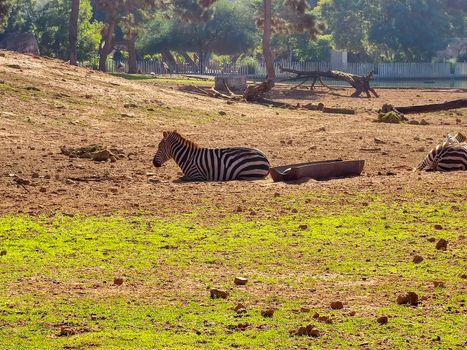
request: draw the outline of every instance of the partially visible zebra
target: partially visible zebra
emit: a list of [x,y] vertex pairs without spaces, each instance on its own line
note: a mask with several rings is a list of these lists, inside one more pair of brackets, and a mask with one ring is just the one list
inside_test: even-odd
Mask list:
[[259,149],[237,147],[229,148],[215,149],[203,148],[198,146],[193,142],[186,139],[176,131],[171,132],[163,132],[163,138],[154,157],[153,161],[154,167],[160,167],[167,161],[173,158],[182,170],[184,175],[181,179],[187,181],[218,181],[241,180],[252,180],[265,178],[269,172],[270,164],[266,156]]
[[448,135],[447,141],[437,146],[429,152],[423,161],[419,164],[415,170],[440,171],[446,171],[467,170],[467,148],[466,137],[460,133],[459,133],[454,136]]

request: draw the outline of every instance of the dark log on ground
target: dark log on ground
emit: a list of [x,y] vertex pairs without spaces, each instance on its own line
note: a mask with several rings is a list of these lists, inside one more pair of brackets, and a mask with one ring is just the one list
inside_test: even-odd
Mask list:
[[260,84],[252,86],[248,86],[243,95],[244,98],[248,101],[255,101],[262,98],[262,94],[263,95],[271,90],[274,86],[274,80],[268,79]]
[[422,113],[431,112],[441,111],[453,109],[463,108],[467,108],[467,99],[458,99],[460,100],[455,100],[443,103],[411,106],[401,107],[395,107],[395,109],[401,113],[406,114]]
[[330,78],[345,81],[351,85],[355,90],[351,97],[358,97],[364,92],[370,99],[372,93],[375,97],[379,97],[375,90],[370,86],[370,81],[373,76],[373,72],[371,72],[366,76],[361,76],[335,70],[325,71],[327,72],[315,71],[302,71],[281,67],[280,68],[281,72],[286,72],[291,73],[297,75],[289,80],[299,80],[303,79],[304,81],[302,84],[307,80],[313,80],[311,85],[311,89],[313,89],[316,82],[319,79],[323,85],[326,85],[322,82],[321,78]]
[[336,108],[324,107],[322,110],[323,113],[327,113],[344,114],[356,114],[356,111],[352,109],[342,108]]

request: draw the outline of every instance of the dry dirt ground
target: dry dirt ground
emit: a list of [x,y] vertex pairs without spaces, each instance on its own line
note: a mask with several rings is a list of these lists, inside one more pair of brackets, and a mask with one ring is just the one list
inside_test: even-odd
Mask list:
[[[233,211],[243,201],[258,206],[277,195],[301,192],[330,194],[339,193],[357,194],[363,192],[393,196],[414,193],[442,198],[466,189],[467,173],[426,173],[412,172],[412,168],[419,163],[430,149],[443,140],[448,133],[467,132],[467,109],[417,115],[410,117],[419,121],[425,119],[430,125],[382,124],[373,122],[380,107],[385,103],[404,105],[441,102],[466,97],[466,91],[446,90],[379,89],[380,98],[350,98],[351,89],[329,92],[322,87],[313,92],[302,90],[292,93],[283,87],[278,87],[272,97],[293,103],[321,102],[330,107],[336,106],[356,109],[357,115],[325,114],[318,111],[288,110],[243,103],[230,104],[226,101],[182,92],[182,84],[161,82],[157,79],[133,81],[82,68],[71,67],[59,61],[0,51],[0,215],[11,213],[51,214],[55,212],[95,214],[119,211],[161,213],[190,212],[198,203]],[[298,184],[274,183],[271,178],[255,182],[205,183],[181,183],[176,180],[181,174],[173,161],[156,170],[152,165],[152,160],[163,131],[175,129],[201,145],[210,147],[249,146],[260,148],[268,155],[273,166],[325,159],[365,159],[365,168],[361,177],[318,182],[313,180]],[[115,162],[96,162],[85,159],[72,159],[60,153],[60,146],[78,147],[97,143],[122,149],[124,157]],[[18,177],[30,181],[29,185],[20,185],[15,181]]]

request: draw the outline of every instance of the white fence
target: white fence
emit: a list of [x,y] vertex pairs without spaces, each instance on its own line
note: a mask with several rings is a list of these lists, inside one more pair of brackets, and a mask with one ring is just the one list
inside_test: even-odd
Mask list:
[[456,63],[454,73],[455,77],[461,78],[463,77],[467,77],[467,62],[463,63]]
[[[275,62],[276,76],[279,78],[286,78],[290,76],[290,73],[280,72],[280,66],[297,70],[311,71],[313,70],[317,71],[340,70],[359,75],[365,75],[374,70],[374,79],[415,79],[432,78],[436,79],[467,78],[467,63],[459,63],[452,65],[448,63],[383,63],[379,64],[365,63],[349,63],[345,65],[333,66],[328,62],[287,62]],[[234,64],[222,64],[208,63],[201,72],[199,65],[182,63],[170,66],[167,70],[161,62],[153,60],[137,61],[138,68],[138,72],[145,74],[194,74],[217,75],[245,75],[251,78],[264,78],[266,75],[266,69],[264,63],[260,62],[256,62],[244,65]],[[125,72],[128,66],[126,62],[117,62],[110,60],[106,63],[108,72]]]

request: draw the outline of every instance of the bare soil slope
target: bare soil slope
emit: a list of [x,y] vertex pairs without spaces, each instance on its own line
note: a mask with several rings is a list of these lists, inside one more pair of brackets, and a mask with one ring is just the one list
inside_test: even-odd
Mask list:
[[[158,83],[158,79],[143,81],[132,81],[81,68],[71,67],[60,61],[0,51],[0,214],[21,212],[40,213],[66,212],[103,213],[119,210],[132,212],[142,210],[157,213],[191,211],[197,203],[210,203],[213,209],[233,210],[245,202],[258,206],[274,196],[299,192],[328,193],[345,192],[353,195],[361,192],[384,193],[395,196],[414,192],[429,197],[436,191],[438,199],[466,189],[467,173],[412,173],[412,168],[420,162],[429,150],[444,139],[447,133],[467,132],[467,109],[413,116],[417,120],[425,119],[430,125],[382,124],[373,122],[382,103],[401,105],[442,102],[465,97],[466,92],[451,90],[379,90],[381,99],[351,98],[351,88],[330,93],[325,90],[291,92],[282,87],[276,89],[272,97],[293,103],[322,102],[327,106],[355,108],[357,115],[324,114],[318,111],[293,111],[242,103],[229,104],[225,101],[182,92],[182,87],[174,83]],[[252,146],[264,150],[273,165],[325,159],[365,159],[364,176],[323,182],[310,181],[299,184],[273,183],[271,179],[255,182],[209,183],[180,183],[175,180],[182,174],[173,162],[157,170],[151,164],[162,130],[176,129],[201,145],[213,147],[236,146]],[[77,147],[98,144],[121,149],[123,157],[115,162],[96,162],[85,159],[70,158],[60,153],[60,146]],[[29,184],[18,184],[18,178],[27,180]]]

